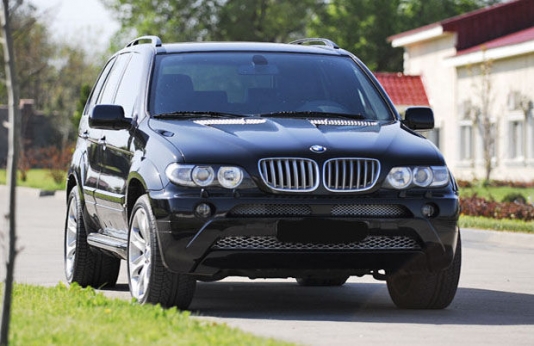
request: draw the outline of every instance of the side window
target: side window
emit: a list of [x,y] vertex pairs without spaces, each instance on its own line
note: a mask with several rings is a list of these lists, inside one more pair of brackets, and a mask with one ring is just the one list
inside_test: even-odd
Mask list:
[[134,105],[139,95],[138,94],[140,89],[139,86],[141,82],[142,72],[144,71],[143,66],[143,58],[138,54],[134,53],[122,78],[119,85],[114,103],[123,106],[125,114],[125,117],[132,117]]
[[93,89],[84,109],[84,116],[90,113],[96,103],[97,98],[98,99],[105,81],[111,69],[114,64],[116,59],[114,58],[108,62],[100,74],[98,79]]
[[130,59],[132,54],[123,54],[118,56],[114,65],[108,77],[105,82],[103,89],[98,99],[98,104],[113,104],[114,102],[118,84],[119,84],[123,74],[125,67]]

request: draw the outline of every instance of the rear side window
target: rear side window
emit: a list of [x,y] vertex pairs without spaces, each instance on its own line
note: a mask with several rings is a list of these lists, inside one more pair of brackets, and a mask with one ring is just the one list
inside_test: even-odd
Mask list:
[[119,84],[123,74],[124,70],[130,59],[132,54],[120,54],[117,58],[112,68],[100,94],[98,100],[97,104],[113,104],[117,90]]

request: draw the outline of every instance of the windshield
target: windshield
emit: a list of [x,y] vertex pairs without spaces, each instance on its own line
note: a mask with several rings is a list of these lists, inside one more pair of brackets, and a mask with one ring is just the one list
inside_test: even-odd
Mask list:
[[302,116],[307,114],[331,116],[339,115],[352,116],[359,119],[392,120],[393,116],[382,97],[357,65],[349,57],[309,54],[254,52],[219,52],[215,53],[186,53],[161,55],[157,57],[155,69],[152,77],[149,106],[149,112],[153,115],[171,115],[177,116],[203,113],[220,113],[242,116]]

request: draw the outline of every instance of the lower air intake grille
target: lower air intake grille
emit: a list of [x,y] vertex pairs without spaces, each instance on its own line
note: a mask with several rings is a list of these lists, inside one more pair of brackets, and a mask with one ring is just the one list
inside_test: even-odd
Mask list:
[[420,250],[421,248],[415,239],[405,236],[369,236],[359,242],[336,244],[290,243],[280,242],[275,236],[231,236],[222,238],[213,245],[211,249],[222,250],[303,250],[307,251],[314,250]]
[[408,217],[412,214],[404,207],[400,205],[383,205],[361,204],[356,204],[354,205],[337,205],[333,207],[331,212],[333,216],[349,216],[360,217],[383,218],[397,218]]
[[228,214],[229,217],[285,217],[306,216],[311,215],[311,208],[307,205],[286,205],[282,204],[278,205],[264,204],[247,204],[243,205],[239,205],[232,209]]
[[319,211],[314,213],[312,210],[313,206],[304,204],[243,204],[235,207],[228,213],[227,217],[294,217],[315,215],[339,217],[379,218],[404,218],[412,216],[411,212],[401,205],[347,204],[335,205],[328,209],[318,208]]

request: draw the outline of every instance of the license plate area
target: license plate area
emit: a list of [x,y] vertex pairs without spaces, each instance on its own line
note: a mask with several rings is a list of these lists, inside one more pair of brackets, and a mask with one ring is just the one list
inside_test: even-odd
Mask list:
[[312,219],[304,219],[302,220],[279,220],[277,227],[277,239],[282,242],[295,243],[330,244],[336,244],[357,242],[361,241],[368,236],[369,232],[367,224],[363,222],[354,221],[336,220]]

